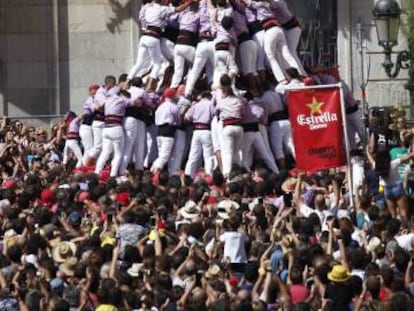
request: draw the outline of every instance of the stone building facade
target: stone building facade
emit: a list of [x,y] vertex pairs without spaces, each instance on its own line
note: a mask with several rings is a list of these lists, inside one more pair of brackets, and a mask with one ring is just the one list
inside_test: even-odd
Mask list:
[[[86,95],[86,88],[91,83],[101,83],[106,74],[118,74],[129,70],[136,57],[139,34],[137,19],[140,0],[0,0],[0,114],[11,117],[55,115],[62,115],[69,109],[79,111]],[[301,55],[314,65],[319,62],[338,63],[344,80],[348,81],[354,89],[356,97],[359,97],[358,58],[355,27],[357,20],[361,21],[365,34],[363,54],[366,68],[370,67],[367,91],[367,98],[370,105],[391,105],[399,102],[408,103],[408,96],[403,87],[407,75],[403,71],[399,78],[391,81],[386,76],[380,64],[383,57],[381,49],[377,44],[377,38],[371,15],[371,10],[376,0],[286,0],[306,25],[307,30],[313,20],[315,30],[304,38]],[[394,50],[404,49],[406,41],[401,33],[400,45]],[[309,47],[317,49],[319,53],[316,60]],[[312,12],[307,6],[320,9]]]

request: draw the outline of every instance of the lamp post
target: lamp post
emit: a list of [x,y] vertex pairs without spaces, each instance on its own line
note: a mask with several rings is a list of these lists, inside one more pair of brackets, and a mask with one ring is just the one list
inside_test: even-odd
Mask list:
[[382,64],[388,77],[395,78],[398,76],[401,69],[408,69],[410,66],[409,62],[410,58],[408,51],[402,51],[397,54],[396,64],[393,63],[391,57],[393,47],[398,44],[398,35],[399,31],[401,10],[398,4],[395,0],[381,0],[376,3],[372,12],[374,19],[377,32],[379,46],[383,46],[385,58]]

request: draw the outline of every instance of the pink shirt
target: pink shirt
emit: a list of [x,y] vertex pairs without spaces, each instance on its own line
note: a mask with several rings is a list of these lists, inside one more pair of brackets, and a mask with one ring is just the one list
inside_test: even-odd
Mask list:
[[216,110],[219,112],[219,116],[220,120],[235,119],[241,119],[243,118],[244,108],[244,102],[239,98],[235,96],[228,96],[226,97],[216,98],[217,103],[216,106]]
[[295,304],[303,302],[309,297],[309,289],[303,285],[299,284],[295,285],[290,286],[289,290],[289,294],[291,299],[292,304]]

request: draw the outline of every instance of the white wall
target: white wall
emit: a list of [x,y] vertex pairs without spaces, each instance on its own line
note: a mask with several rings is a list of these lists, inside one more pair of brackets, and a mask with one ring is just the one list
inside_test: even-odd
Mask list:
[[[382,51],[382,47],[379,46],[375,27],[371,11],[377,1],[371,0],[338,0],[338,60],[344,79],[353,86],[355,97],[360,98],[359,83],[359,61],[360,57],[356,45],[356,22],[361,21],[363,27],[364,47],[364,55],[365,65],[364,70],[366,76],[369,68],[369,72],[367,90],[367,99],[369,106],[391,106],[400,103],[404,105],[409,105],[409,93],[404,89],[404,85],[407,81],[408,76],[406,70],[402,70],[396,79],[392,79],[388,78],[381,64],[384,58]],[[393,48],[396,53],[407,48],[407,41],[402,31],[399,32],[399,45]],[[396,58],[395,52],[392,57],[394,63]]]

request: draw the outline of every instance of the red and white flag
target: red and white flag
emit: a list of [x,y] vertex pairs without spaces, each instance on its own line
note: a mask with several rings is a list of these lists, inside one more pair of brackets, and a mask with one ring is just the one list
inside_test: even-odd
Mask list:
[[293,90],[289,90],[287,94],[287,100],[295,150],[297,169],[310,172],[342,166],[346,164],[346,159],[342,117],[341,110],[341,96],[339,87],[328,87],[326,88],[310,88]]

